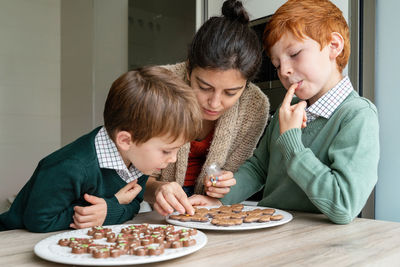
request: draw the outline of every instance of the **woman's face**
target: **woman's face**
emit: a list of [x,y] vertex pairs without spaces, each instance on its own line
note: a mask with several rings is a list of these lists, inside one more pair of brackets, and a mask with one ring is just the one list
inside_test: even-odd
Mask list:
[[223,113],[233,106],[240,97],[244,90],[246,85],[246,80],[238,70],[234,69],[225,70],[211,69],[205,69],[197,67],[193,69],[189,77],[188,78],[192,87],[195,91],[199,103],[202,110],[204,120],[214,121],[221,117]]

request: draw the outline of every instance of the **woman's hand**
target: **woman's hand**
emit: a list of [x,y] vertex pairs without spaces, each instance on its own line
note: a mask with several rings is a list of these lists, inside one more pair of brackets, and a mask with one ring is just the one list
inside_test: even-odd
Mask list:
[[234,177],[233,178],[233,173],[229,171],[222,171],[222,174],[218,176],[218,181],[217,181],[213,183],[211,182],[209,177],[204,178],[204,189],[206,194],[211,197],[216,198],[223,198],[226,194],[230,192],[230,187],[236,184],[236,181]]
[[193,195],[189,198],[189,202],[194,206],[219,206],[223,204],[217,199],[212,197],[201,195]]
[[294,95],[295,90],[298,86],[298,83],[294,83],[296,84],[291,85],[286,94],[283,101],[279,111],[280,134],[282,134],[288,130],[295,128],[305,128],[307,119],[305,109],[307,105],[305,101],[301,101],[294,105],[290,105]]
[[188,200],[186,193],[184,192],[182,188],[178,183],[174,182],[170,182],[159,185],[155,192],[155,201],[153,207],[160,215],[166,216],[171,213],[175,210],[182,214],[187,214],[194,215],[194,209]]

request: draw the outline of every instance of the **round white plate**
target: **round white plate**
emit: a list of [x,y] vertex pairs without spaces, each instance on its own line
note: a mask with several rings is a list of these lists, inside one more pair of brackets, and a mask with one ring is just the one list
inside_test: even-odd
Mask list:
[[[115,258],[94,258],[89,254],[71,254],[71,248],[59,246],[58,241],[63,238],[77,237],[88,238],[87,234],[88,228],[85,229],[75,230],[54,235],[42,240],[35,245],[34,250],[36,255],[46,260],[59,263],[68,264],[72,264],[94,266],[102,266],[125,265],[142,264],[163,261],[184,256],[192,253],[200,249],[206,245],[207,241],[206,235],[200,231],[197,231],[197,235],[193,236],[192,238],[196,239],[196,245],[189,247],[185,247],[174,249],[165,249],[165,251],[162,255],[156,256],[145,256],[125,255]],[[112,229],[112,231],[119,233],[121,228],[126,227],[131,224],[124,224],[120,225],[104,226]],[[105,239],[101,239],[101,241],[95,240],[96,243],[104,244],[108,244]],[[152,227],[163,226],[156,224],[148,224]],[[177,226],[176,229],[180,229],[185,228]]]
[[[241,225],[229,226],[228,227],[224,226],[218,226],[211,224],[210,220],[207,222],[184,222],[170,219],[168,215],[166,218],[166,221],[171,224],[192,228],[207,230],[226,230],[230,231],[235,230],[248,230],[265,228],[272,227],[284,224],[290,222],[293,217],[290,213],[282,210],[276,209],[274,215],[279,215],[277,214],[283,215],[283,219],[279,221],[273,221],[261,223],[257,222],[249,223],[242,223]],[[266,209],[269,207],[251,206],[244,206],[243,211],[247,211],[257,209]],[[203,208],[216,208],[219,206],[209,206],[207,207],[200,207]],[[172,214],[178,214],[177,212]]]

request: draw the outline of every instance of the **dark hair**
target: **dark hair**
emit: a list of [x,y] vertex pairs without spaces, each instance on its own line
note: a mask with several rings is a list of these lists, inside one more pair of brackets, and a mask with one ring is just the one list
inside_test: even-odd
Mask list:
[[261,63],[262,49],[256,34],[249,26],[249,17],[241,2],[242,1],[228,0],[223,3],[222,10],[222,16],[212,17],[206,21],[196,33],[189,48],[188,55],[188,69],[189,75],[195,67],[224,70],[233,69],[238,69],[247,81],[252,80],[257,73]]
[[106,102],[103,115],[104,119],[104,125],[110,138],[115,141],[115,136],[118,131],[128,131],[132,136],[132,141],[139,144],[147,141],[152,138],[167,135],[174,141],[182,136],[187,142],[195,139],[201,130],[202,114],[194,92],[184,81],[171,72],[164,68],[160,67],[144,67],[125,73],[112,83]]

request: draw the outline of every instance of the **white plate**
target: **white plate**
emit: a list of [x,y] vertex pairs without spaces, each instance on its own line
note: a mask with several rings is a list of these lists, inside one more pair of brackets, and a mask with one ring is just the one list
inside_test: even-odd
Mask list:
[[[218,226],[211,224],[210,220],[207,222],[184,222],[170,219],[168,215],[166,218],[166,221],[171,224],[192,228],[207,230],[226,230],[230,231],[235,230],[248,230],[265,228],[272,227],[284,224],[290,222],[293,217],[290,213],[282,210],[276,209],[274,215],[279,215],[277,214],[283,215],[283,219],[279,221],[273,221],[261,223],[257,222],[249,223],[242,223],[241,225],[229,226]],[[243,211],[248,211],[256,209],[266,209],[269,207],[251,206],[244,206]],[[219,206],[209,206],[207,207],[199,207],[202,208],[216,208]],[[178,214],[177,212],[172,214]]]
[[[196,245],[189,247],[185,247],[174,249],[165,249],[164,253],[158,256],[145,256],[125,255],[115,258],[103,258],[105,259],[94,258],[89,254],[71,254],[71,248],[59,246],[58,241],[63,238],[78,237],[88,238],[87,234],[88,228],[87,228],[53,235],[37,243],[34,248],[34,251],[36,255],[46,260],[58,263],[97,266],[129,265],[149,263],[163,261],[184,256],[194,252],[205,246],[207,242],[207,238],[205,234],[198,230],[196,235],[192,237],[196,240]],[[120,225],[104,226],[112,229],[114,232],[119,233],[121,228],[126,227],[131,224],[124,224]],[[104,238],[100,240],[95,240],[96,243],[100,243],[107,244]],[[163,226],[156,224],[148,224],[152,227]],[[177,226],[178,230],[184,228]]]

